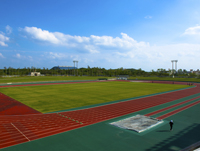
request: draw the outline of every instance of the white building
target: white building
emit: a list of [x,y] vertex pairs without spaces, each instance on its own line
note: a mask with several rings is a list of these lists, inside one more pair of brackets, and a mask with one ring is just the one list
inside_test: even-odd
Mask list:
[[39,72],[32,72],[31,71],[30,76],[41,76],[41,73]]

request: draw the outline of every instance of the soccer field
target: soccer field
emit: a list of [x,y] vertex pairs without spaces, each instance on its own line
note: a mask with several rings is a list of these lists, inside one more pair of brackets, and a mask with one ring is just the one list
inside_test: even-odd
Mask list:
[[63,110],[80,107],[108,102],[125,99],[141,96],[157,93],[174,90],[189,87],[186,85],[160,84],[146,83],[124,82],[114,81],[109,82],[104,82],[82,83],[65,84],[57,85],[48,85],[32,86],[16,87],[4,88],[0,88],[0,92],[1,92],[39,111],[44,113]]

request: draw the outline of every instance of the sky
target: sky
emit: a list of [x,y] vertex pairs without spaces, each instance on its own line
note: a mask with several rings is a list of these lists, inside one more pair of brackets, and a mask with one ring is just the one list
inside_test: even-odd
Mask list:
[[20,68],[28,67],[45,68],[51,68],[54,66],[74,66],[73,60],[78,61],[78,67],[96,67],[109,69],[124,68],[128,68],[141,69],[147,71],[156,70],[159,68],[168,69],[172,68],[171,60],[178,60],[177,69],[195,70],[200,69],[200,0],[104,0],[33,0],[0,0],[0,70],[5,67]]

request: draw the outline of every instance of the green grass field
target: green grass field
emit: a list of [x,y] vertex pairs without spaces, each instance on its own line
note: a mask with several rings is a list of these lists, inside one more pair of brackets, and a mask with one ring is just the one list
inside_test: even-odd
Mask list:
[[189,87],[185,85],[158,84],[150,83],[143,83],[125,82],[113,81],[111,82],[105,82],[83,83],[70,84],[54,85],[44,85],[38,86],[20,87],[0,88],[0,92],[1,92],[29,106],[43,113],[69,109],[74,108],[91,105],[102,103],[119,100],[152,94],[162,92]]
[[95,77],[85,76],[76,76],[78,77],[70,76],[41,76],[35,77],[26,76],[22,77],[0,77],[0,83],[14,83],[29,82],[35,82],[50,81],[62,81],[77,80],[97,80],[99,78],[103,78],[101,77],[97,77],[93,76]]
[[[85,80],[97,80],[99,78],[116,78],[114,77],[109,77],[91,76],[67,76],[45,76],[35,77],[25,76],[23,77],[0,77],[0,84],[11,83],[32,82],[52,81],[69,81],[74,80],[72,81]],[[130,77],[130,79],[147,80],[160,80],[177,81],[185,81],[196,82],[200,82],[200,79],[194,78],[179,78],[177,77],[173,78],[167,77]]]

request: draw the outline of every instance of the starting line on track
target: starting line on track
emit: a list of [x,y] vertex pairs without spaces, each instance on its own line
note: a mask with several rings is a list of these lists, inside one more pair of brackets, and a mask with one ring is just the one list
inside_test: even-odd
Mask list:
[[10,124],[19,132],[29,141],[31,140],[27,139],[29,138],[25,136],[27,135],[25,135],[12,123]]

